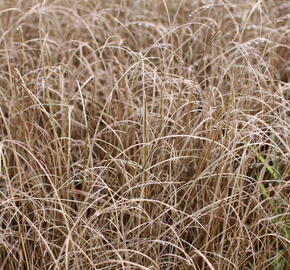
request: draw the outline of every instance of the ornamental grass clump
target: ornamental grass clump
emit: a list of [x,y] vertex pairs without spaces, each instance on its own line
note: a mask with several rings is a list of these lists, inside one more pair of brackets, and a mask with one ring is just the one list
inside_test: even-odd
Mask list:
[[290,230],[289,184],[290,176],[290,113],[290,45],[289,25],[290,3],[286,0],[175,1],[91,0],[68,1],[64,0],[5,0],[0,2],[0,244],[0,270],[70,269],[75,270],[105,269],[208,270],[289,270]]

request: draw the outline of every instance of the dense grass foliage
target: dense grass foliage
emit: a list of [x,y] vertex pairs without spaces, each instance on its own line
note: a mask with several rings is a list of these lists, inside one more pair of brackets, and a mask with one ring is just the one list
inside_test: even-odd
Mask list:
[[285,0],[34,0],[1,0],[0,5],[0,248],[0,270],[70,269],[75,270],[105,269],[214,270],[289,270],[290,240],[289,174],[290,170],[290,113],[290,2]]

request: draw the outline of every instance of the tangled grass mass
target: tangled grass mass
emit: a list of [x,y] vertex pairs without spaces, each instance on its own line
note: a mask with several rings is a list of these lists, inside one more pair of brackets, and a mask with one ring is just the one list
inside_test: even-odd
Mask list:
[[290,2],[285,0],[0,0],[0,270],[93,270],[98,269],[163,270],[289,270],[290,252],[290,110]]

